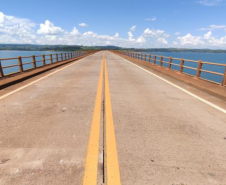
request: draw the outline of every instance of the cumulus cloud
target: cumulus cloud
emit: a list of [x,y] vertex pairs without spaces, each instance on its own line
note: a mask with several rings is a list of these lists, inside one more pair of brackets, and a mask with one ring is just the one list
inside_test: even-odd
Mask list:
[[221,48],[226,46],[226,36],[224,36],[218,39],[212,36],[212,32],[210,31],[208,32],[202,36],[194,36],[189,33],[186,35],[182,37],[179,37],[177,38],[179,41],[177,45],[178,46],[187,46],[191,47],[194,46],[200,48]]
[[155,17],[151,18],[144,19],[147,21],[156,21],[158,19]]
[[64,30],[62,28],[54,26],[55,25],[48,20],[46,20],[44,24],[40,24],[40,27],[37,31],[38,34],[51,35],[57,35],[64,32]]
[[137,38],[137,42],[140,43],[145,43],[146,41],[146,39],[142,36],[141,36]]
[[130,30],[128,33],[129,42],[130,41],[135,41],[134,37],[133,39],[133,34]]
[[119,37],[119,33],[117,32],[114,37],[117,38]]
[[204,39],[210,39],[212,35],[212,32],[210,30],[208,33],[204,34]]
[[167,45],[168,43],[166,39],[162,38],[158,38],[157,41],[158,44],[162,44]]
[[31,43],[33,38],[34,40],[36,37],[33,29],[36,25],[35,23],[28,19],[13,17],[15,16],[10,16],[6,15],[2,12],[0,12],[0,42],[3,43],[18,43],[22,42]]
[[162,30],[158,30],[152,29],[147,28],[147,30],[146,28],[143,34],[144,36],[149,37],[163,37],[166,38],[170,36],[164,32],[166,31]]
[[131,27],[130,30],[130,31],[134,32],[135,31],[137,26],[135,25]]
[[90,37],[96,37],[97,35],[97,34],[91,31],[90,31],[83,33],[83,36]]
[[81,35],[81,34],[76,27],[74,27],[71,33],[73,35],[77,35],[75,36]]
[[[217,29],[226,29],[226,26],[222,25],[211,25],[207,28],[210,29],[205,34],[201,35],[195,36],[189,33],[183,36],[178,32],[174,33],[172,38],[168,39],[171,36],[164,30],[149,28],[145,29],[140,35],[134,37],[134,32],[136,29],[136,25],[131,27],[127,34],[128,34],[128,38],[120,38],[118,32],[115,33],[115,35],[100,35],[92,31],[82,32],[76,27],[69,31],[64,30],[60,27],[55,26],[51,21],[47,20],[43,23],[39,25],[36,24],[29,19],[19,18],[12,16],[5,15],[4,13],[0,12],[0,43],[14,43],[45,44],[55,45],[59,44],[72,45],[85,45],[89,46],[98,45],[113,45],[123,47],[138,47],[142,48],[159,47],[180,47],[203,48],[226,48],[226,36],[220,37],[214,37],[212,30]],[[174,38],[176,34],[177,38]]]
[[79,26],[82,27],[87,27],[89,26],[85,23],[80,23]]
[[204,43],[201,39],[201,37],[199,36],[192,36],[189,32],[188,34],[182,37],[178,37],[178,41],[179,40],[181,45],[184,46],[186,45],[191,46],[203,45]]

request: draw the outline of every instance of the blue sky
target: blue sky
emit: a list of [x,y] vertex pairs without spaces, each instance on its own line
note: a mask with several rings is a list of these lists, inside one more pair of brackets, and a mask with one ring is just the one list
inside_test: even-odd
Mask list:
[[110,0],[44,0],[0,0],[0,43],[18,43],[41,44],[58,44],[81,45],[113,45],[125,47],[134,47],[149,48],[162,47],[166,48],[170,47],[187,48],[201,48],[226,49],[226,0]]

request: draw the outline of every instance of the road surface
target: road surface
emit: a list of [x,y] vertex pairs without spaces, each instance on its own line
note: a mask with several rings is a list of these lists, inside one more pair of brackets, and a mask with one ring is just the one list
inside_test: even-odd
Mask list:
[[[96,145],[89,151],[92,135],[98,134],[98,156],[92,162],[98,159],[97,184],[103,184],[103,179],[107,182],[110,177],[106,177],[111,169],[119,170],[119,175],[113,178],[114,185],[120,184],[127,185],[226,185],[226,114],[222,111],[226,110],[226,103],[205,93],[149,69],[150,73],[112,53],[101,51],[67,66],[59,68],[0,91],[0,185],[67,184],[79,185],[84,183],[84,174],[88,167],[87,157],[89,152],[93,155]],[[92,128],[98,94],[98,84],[100,84],[101,72],[103,72],[102,92],[99,91],[102,103],[108,105],[101,107],[100,125]],[[106,160],[107,150],[111,151],[109,155],[117,152]],[[214,104],[212,106],[202,101],[203,99]],[[114,118],[105,118],[111,112]],[[106,56],[106,66],[103,58],[104,52]],[[106,93],[106,87],[109,87],[110,91]],[[108,122],[113,123],[108,128]],[[189,91],[192,95],[183,91]],[[87,173],[95,173],[95,170]]]

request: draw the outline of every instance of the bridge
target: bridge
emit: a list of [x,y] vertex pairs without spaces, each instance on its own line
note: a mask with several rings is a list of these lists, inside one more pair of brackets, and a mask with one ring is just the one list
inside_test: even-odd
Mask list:
[[[219,76],[223,77],[219,85],[199,78],[202,61],[199,62],[197,76],[193,77],[183,74],[183,70],[177,72],[169,69],[173,58],[169,58],[169,68],[156,65],[158,58],[154,57],[155,64],[151,63],[152,58],[129,52],[103,51],[95,51],[83,53],[74,53],[62,55],[56,55],[54,64],[54,56],[49,56],[50,65],[36,66],[35,56],[30,57],[34,60],[29,64],[36,69],[25,71],[23,67],[22,58],[18,58],[18,73],[8,75],[1,69],[0,92],[0,185],[37,184],[48,184],[99,185],[103,184],[112,185],[143,185],[147,184],[166,185],[199,185],[226,184],[226,103],[225,74]],[[184,67],[184,61],[180,60],[180,69]],[[160,64],[164,64],[164,59],[160,56]],[[46,61],[45,56],[40,62]]]

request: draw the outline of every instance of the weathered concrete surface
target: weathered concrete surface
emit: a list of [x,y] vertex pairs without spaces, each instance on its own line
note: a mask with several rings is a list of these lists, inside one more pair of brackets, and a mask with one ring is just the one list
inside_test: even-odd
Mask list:
[[198,79],[189,75],[183,74],[185,73],[181,74],[180,72],[174,70],[170,70],[166,67],[163,67],[158,65],[154,65],[154,64],[147,61],[145,63],[145,61],[132,58],[131,57],[116,53],[118,55],[124,58],[133,62],[138,65],[143,67],[146,69],[150,69],[150,68],[156,72],[157,74],[161,75],[161,72],[164,76],[168,76],[187,84],[194,87],[199,89],[199,90],[207,92],[209,94],[222,99],[225,101],[226,101],[226,87],[221,86],[221,85],[210,82],[200,78],[201,79]]
[[93,53],[90,53],[82,56],[78,56],[72,59],[68,59],[63,61],[55,62],[51,64],[46,64],[48,65],[38,67],[34,69],[32,69],[17,73],[3,77],[0,78],[0,90],[10,86],[28,79],[41,74],[52,69],[57,68],[59,67],[80,59],[85,57]]
[[[168,84],[123,60],[118,56],[108,52],[106,56],[113,112],[122,185],[143,184],[154,185],[226,185],[226,115]],[[103,52],[99,52],[12,95],[0,100],[0,185],[10,185],[63,184],[81,184],[92,117]],[[162,74],[158,74],[166,79],[213,103],[226,109],[226,103],[221,100]],[[46,75],[51,71],[0,91],[1,96]],[[103,144],[103,134],[100,139],[99,172],[99,184],[101,184],[103,155],[101,148]],[[103,127],[100,132],[103,133]]]
[[[118,56],[108,52],[107,59],[108,71],[111,95],[119,161],[122,183],[124,185],[155,185],[217,185],[226,185],[226,115],[159,79],[124,61]],[[225,103],[211,96],[175,80],[165,77],[184,88],[225,108]]]
[[[103,53],[99,52],[81,61],[18,92],[1,100],[0,101],[0,185],[27,185],[48,184],[59,185],[66,184],[81,185],[84,168],[84,163],[90,130],[90,125],[92,117],[97,87],[101,64],[102,54]],[[1,95],[5,94],[38,78],[45,74],[8,88],[0,92]]]

